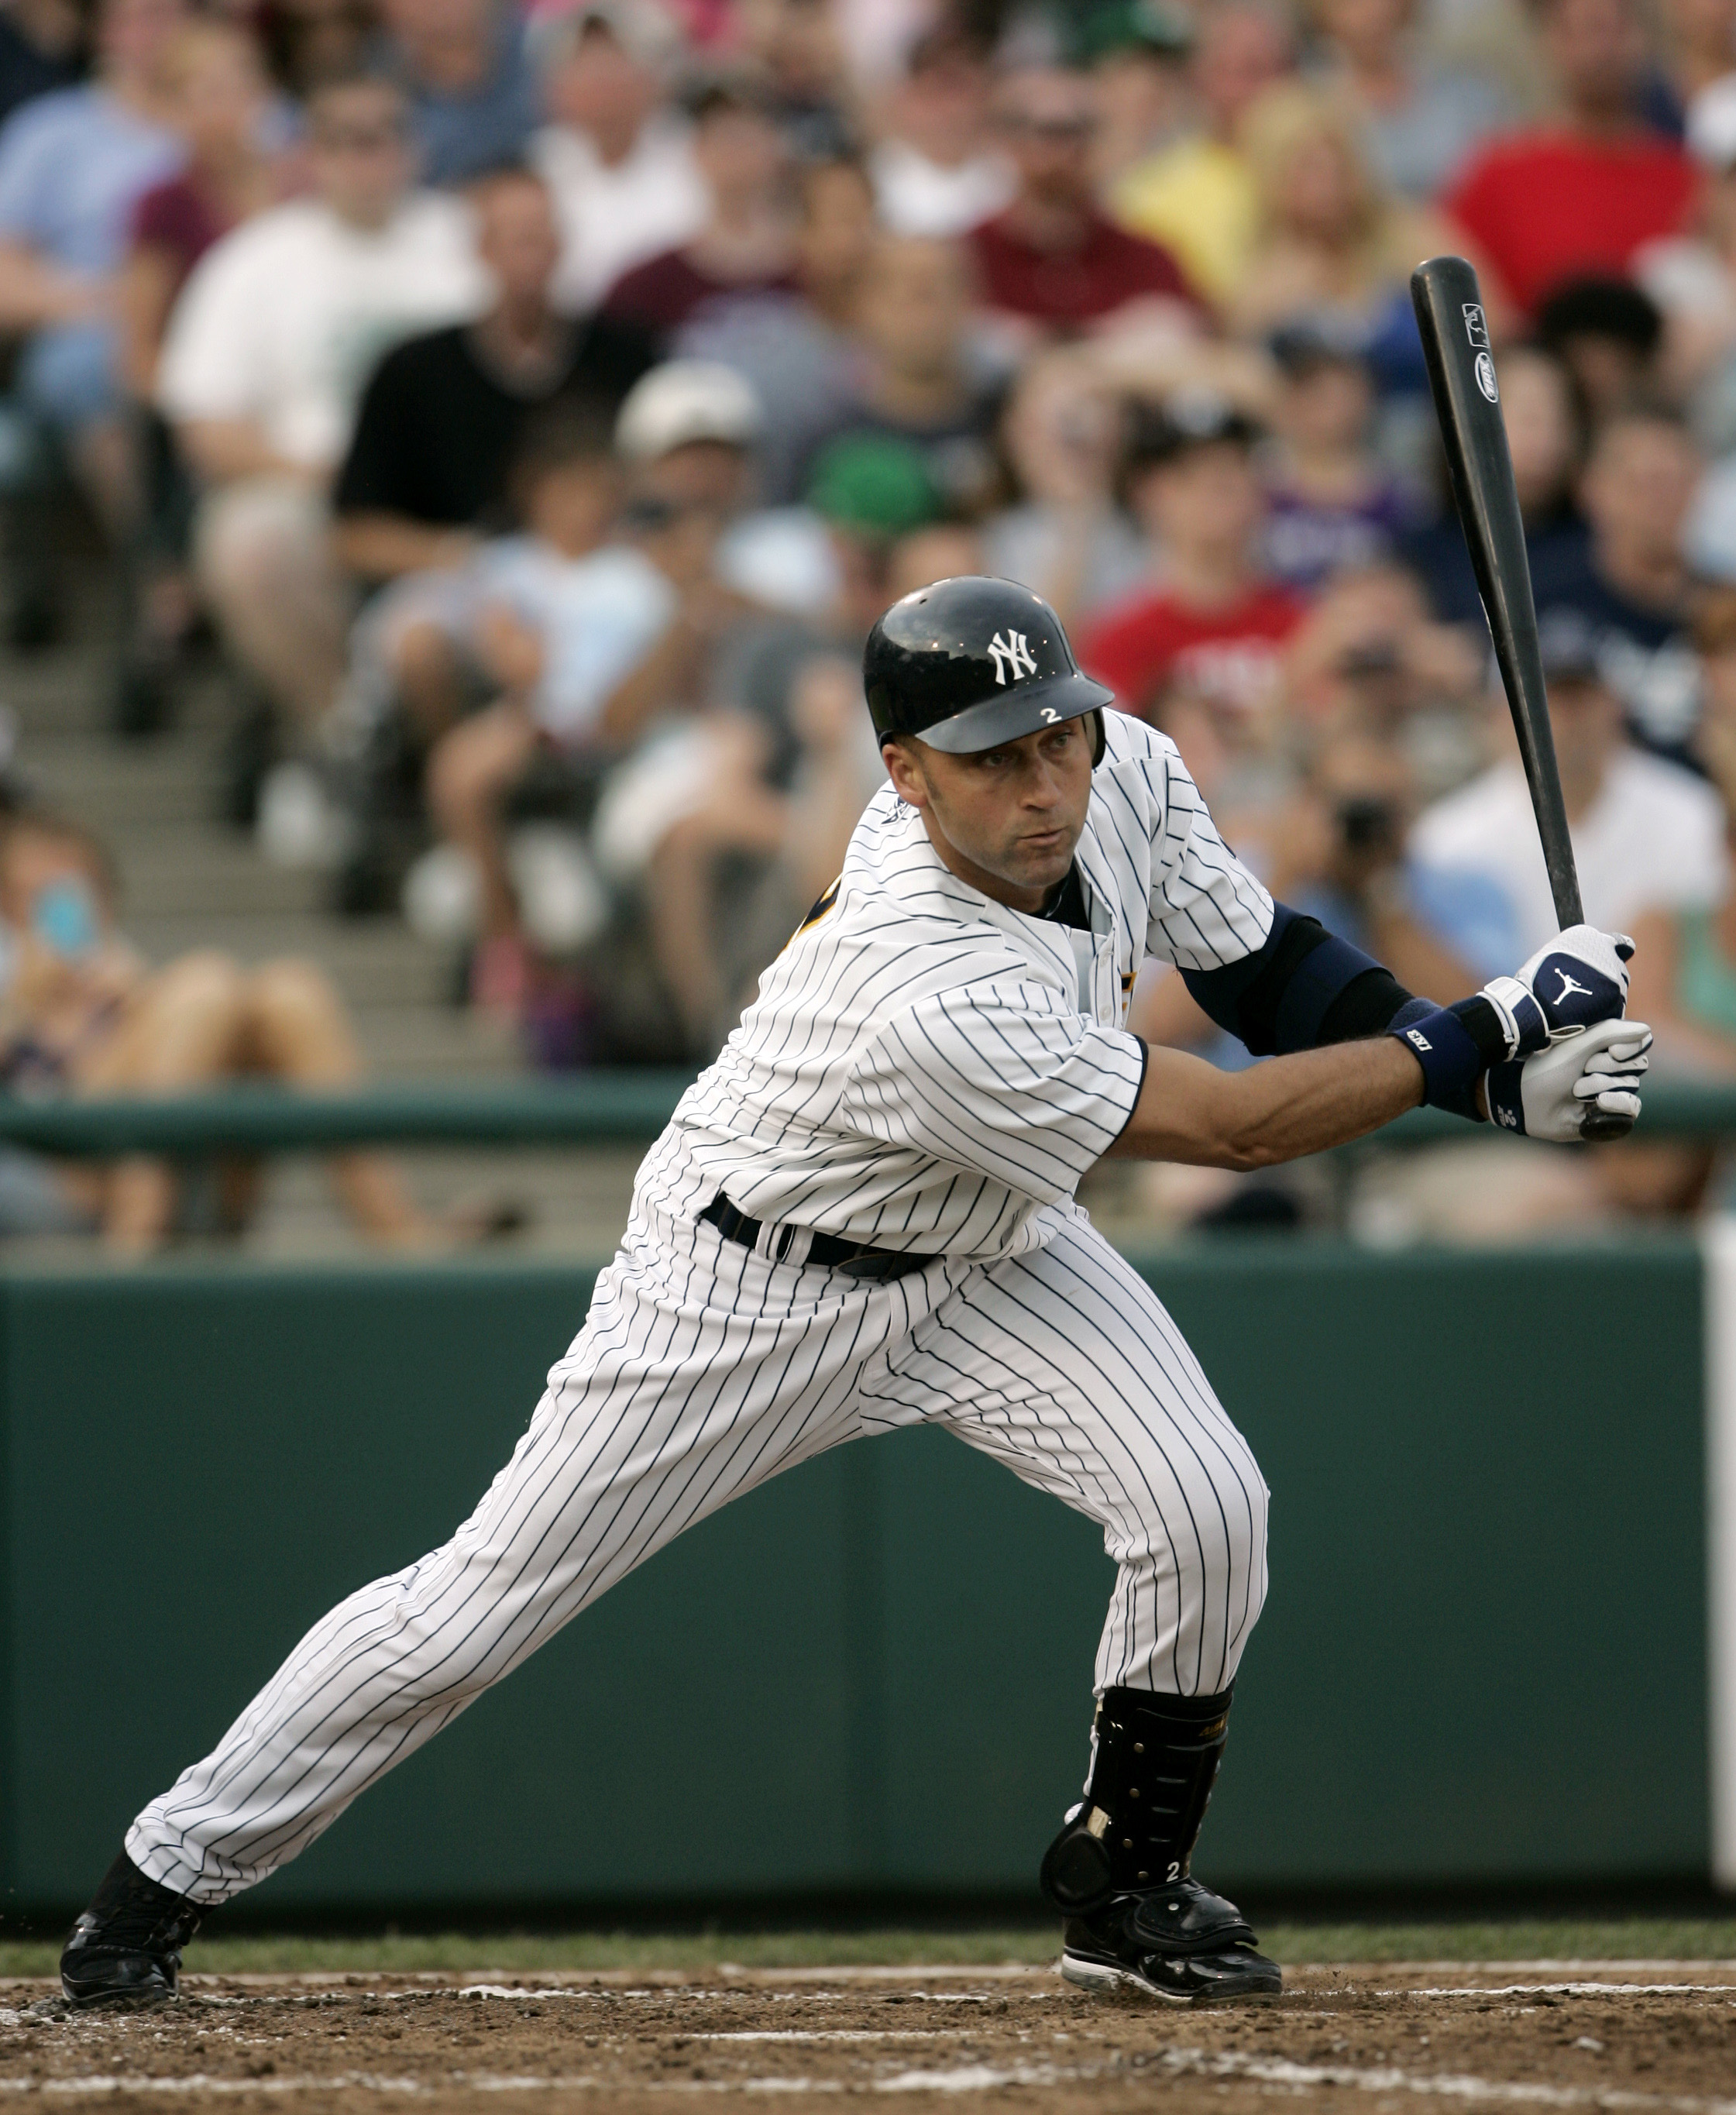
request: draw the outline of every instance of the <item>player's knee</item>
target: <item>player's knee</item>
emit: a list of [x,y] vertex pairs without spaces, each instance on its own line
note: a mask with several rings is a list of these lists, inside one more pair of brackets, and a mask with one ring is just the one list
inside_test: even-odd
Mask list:
[[1193,1532],[1183,1531],[1173,1520],[1146,1543],[1160,1601],[1163,1599],[1163,1576],[1173,1567],[1184,1631],[1197,1625],[1202,1642],[1218,1641],[1233,1663],[1260,1615],[1266,1595],[1268,1493],[1251,1460],[1237,1465],[1238,1475],[1215,1481],[1211,1499],[1192,1512]]

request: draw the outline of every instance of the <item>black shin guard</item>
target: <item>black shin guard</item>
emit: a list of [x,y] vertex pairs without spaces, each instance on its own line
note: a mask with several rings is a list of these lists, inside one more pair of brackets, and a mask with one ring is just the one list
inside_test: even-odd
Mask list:
[[1105,1691],[1097,1709],[1092,1764],[1084,1801],[1072,1813],[1045,1856],[1039,1876],[1045,1897],[1065,1916],[1088,1914],[1117,1894],[1135,1892],[1185,1878],[1225,1746],[1231,1691],[1193,1699],[1119,1687]]

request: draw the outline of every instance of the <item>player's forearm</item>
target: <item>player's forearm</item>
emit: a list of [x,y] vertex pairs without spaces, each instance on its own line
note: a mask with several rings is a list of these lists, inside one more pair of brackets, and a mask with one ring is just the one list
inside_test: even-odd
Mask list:
[[1153,1047],[1134,1115],[1112,1154],[1248,1172],[1294,1159],[1360,1137],[1420,1103],[1424,1087],[1421,1067],[1403,1045],[1391,1037],[1379,1038],[1278,1058],[1241,1073],[1226,1073],[1183,1052]]

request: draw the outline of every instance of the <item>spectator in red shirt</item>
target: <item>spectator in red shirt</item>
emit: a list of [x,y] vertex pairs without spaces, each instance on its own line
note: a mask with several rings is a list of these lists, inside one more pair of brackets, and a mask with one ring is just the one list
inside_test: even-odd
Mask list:
[[221,18],[195,20],[181,30],[165,57],[170,124],[187,142],[188,158],[184,168],[144,193],[133,211],[131,242],[120,296],[126,381],[140,401],[148,401],[154,387],[158,358],[170,310],[194,266],[209,247],[233,226],[282,200],[287,190],[286,171],[259,144],[268,88],[253,36],[231,22]]
[[1177,397],[1161,411],[1138,413],[1129,446],[1125,475],[1129,503],[1160,552],[1161,583],[1112,608],[1079,638],[1079,658],[1085,669],[1115,690],[1122,709],[1147,717],[1161,691],[1175,684],[1244,722],[1257,718],[1276,700],[1282,648],[1304,617],[1303,603],[1262,576],[1257,555],[1267,511],[1251,456],[1258,434],[1251,420],[1219,398]]
[[1115,225],[1099,211],[1094,194],[1092,149],[1097,123],[1095,85],[1088,75],[1056,68],[1023,71],[1005,83],[999,114],[1001,131],[1016,168],[1019,189],[1011,204],[970,234],[987,305],[1038,326],[1064,328],[1095,323],[1136,301],[1152,298],[1192,301],[1186,279],[1169,251]]
[[1551,126],[1495,140],[1479,154],[1445,201],[1449,211],[1475,239],[1517,307],[1529,314],[1565,278],[1624,273],[1639,245],[1677,230],[1692,204],[1696,187],[1692,166],[1678,144],[1644,126],[1639,108],[1647,62],[1645,30],[1636,0],[1542,0],[1544,49],[1562,107],[1561,118]]

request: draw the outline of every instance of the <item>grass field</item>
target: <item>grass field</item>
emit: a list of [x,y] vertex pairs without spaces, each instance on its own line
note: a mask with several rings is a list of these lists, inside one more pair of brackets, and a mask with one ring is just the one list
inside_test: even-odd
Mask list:
[[[1056,1927],[1046,1923],[1013,1928],[730,1933],[722,1929],[684,1934],[595,1932],[560,1936],[506,1934],[329,1938],[250,1936],[197,1939],[188,1952],[187,1966],[204,1973],[621,1970],[691,1970],[728,1962],[754,1968],[923,1964],[1041,1963],[1057,1952]],[[1736,1917],[1727,1918],[1393,1924],[1262,1924],[1263,1948],[1285,1964],[1437,1961],[1736,1960]],[[59,1948],[53,1943],[0,1943],[0,1976],[41,1976],[53,1974]]]

